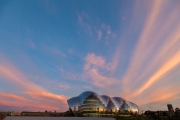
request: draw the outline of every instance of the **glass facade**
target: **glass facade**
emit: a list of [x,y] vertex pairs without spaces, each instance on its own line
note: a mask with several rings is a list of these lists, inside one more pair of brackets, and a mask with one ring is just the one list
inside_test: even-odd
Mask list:
[[67,100],[69,107],[72,112],[76,114],[77,112],[83,113],[84,116],[100,116],[101,114],[108,113],[117,113],[125,111],[128,111],[134,113],[138,113],[138,106],[134,103],[127,101],[124,99],[120,97],[110,97],[106,95],[99,95],[96,93],[91,91],[87,91],[82,93],[78,96],[74,97]]

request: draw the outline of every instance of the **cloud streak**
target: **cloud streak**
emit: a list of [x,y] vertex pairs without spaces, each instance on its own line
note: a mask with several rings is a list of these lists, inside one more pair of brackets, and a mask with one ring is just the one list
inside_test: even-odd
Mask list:
[[156,72],[155,73],[155,74],[150,77],[143,86],[138,89],[132,96],[136,96],[140,94],[146,89],[153,85],[153,84],[159,80],[159,78],[160,78],[169,71],[179,64],[180,64],[180,51],[178,52],[169,60],[165,63],[164,63],[162,67],[160,67],[160,69]]
[[[170,3],[170,1],[164,1],[158,0],[160,1],[153,1],[149,2],[144,0],[144,4],[148,6],[142,13],[147,15],[145,19],[144,25],[141,31],[136,45],[129,63],[128,68],[124,74],[120,79],[122,83],[122,87],[123,89],[121,93],[127,99],[132,100],[136,102],[141,106],[146,100],[146,104],[151,103],[159,102],[164,103],[173,100],[179,99],[178,95],[180,94],[177,86],[173,85],[167,88],[168,89],[164,88],[158,89],[157,85],[158,86],[164,85],[168,87],[168,81],[175,82],[178,84],[180,84],[175,76],[169,79],[163,78],[174,69],[180,70],[179,66],[180,64],[180,25],[179,21],[180,15],[178,14],[180,9],[180,4]],[[138,8],[143,8],[141,2],[137,1],[135,5],[135,10],[133,18],[135,20],[140,9]],[[116,69],[119,64],[119,54],[123,54],[119,51],[118,47],[115,55],[113,64],[114,64]],[[144,99],[147,95],[152,97],[146,97],[150,99]],[[175,90],[176,88],[176,92],[172,90],[173,86]],[[161,98],[157,96],[163,95]],[[173,5],[170,8],[169,4]],[[125,35],[124,39],[128,37]],[[176,70],[175,73],[179,74]],[[131,28],[134,29],[136,28]]]
[[[42,100],[37,101],[37,100],[32,99],[31,97],[27,98],[19,95],[17,95],[10,93],[6,93],[0,92],[1,97],[0,102],[1,109],[6,110],[17,110],[22,111],[26,110],[33,111],[38,111],[53,110],[53,111],[56,110],[60,110],[62,111],[65,107],[64,108],[61,104],[62,107],[60,108],[56,102],[56,105],[44,104],[42,101]],[[46,98],[45,98],[43,99],[48,99]],[[53,101],[49,100],[50,101],[52,102]],[[53,96],[52,98],[54,98]],[[50,97],[51,99],[51,96]]]
[[8,93],[0,92],[1,99],[0,97],[1,106],[5,108],[7,107],[10,109],[8,110],[15,109],[17,109],[15,107],[19,106],[18,110],[30,110],[35,111],[39,110],[44,111],[45,109],[50,110],[59,110],[63,111],[67,110],[67,104],[66,99],[67,101],[68,97],[61,95],[57,95],[49,92],[43,88],[35,84],[28,79],[27,79],[25,75],[21,72],[11,63],[1,54],[0,65],[0,76],[1,80],[5,81],[9,86],[10,87],[12,86],[21,91],[17,93],[22,95],[17,95],[13,93]]
[[20,72],[17,68],[1,55],[0,70],[0,78],[4,79],[5,80],[10,83],[11,83],[17,87],[17,88],[25,90],[38,91],[44,91],[44,89],[42,87],[38,86],[37,85],[33,83],[24,76],[22,72]]

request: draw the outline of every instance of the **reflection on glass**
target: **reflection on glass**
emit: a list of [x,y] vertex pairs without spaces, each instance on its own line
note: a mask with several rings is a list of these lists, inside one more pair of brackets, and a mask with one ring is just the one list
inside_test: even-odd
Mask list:
[[101,96],[94,92],[90,91],[88,91],[81,93],[79,96],[68,99],[68,102],[67,100],[70,110],[70,111],[74,112],[74,114],[78,113],[83,113],[84,116],[100,116],[104,114],[116,114],[121,112],[126,111],[133,113],[138,113],[138,106],[135,104],[131,102],[125,100],[125,99],[118,97],[112,97],[112,98],[108,96],[104,95]]

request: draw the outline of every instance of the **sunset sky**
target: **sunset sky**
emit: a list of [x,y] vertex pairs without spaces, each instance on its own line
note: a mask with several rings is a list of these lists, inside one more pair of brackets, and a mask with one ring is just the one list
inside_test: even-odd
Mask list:
[[0,0],[0,110],[35,111],[64,111],[68,110],[67,99],[71,97],[76,96],[85,91],[93,91],[101,95],[116,96],[122,97],[137,104],[140,110],[167,110],[166,104],[172,104],[174,108],[180,107],[180,0],[84,0]]

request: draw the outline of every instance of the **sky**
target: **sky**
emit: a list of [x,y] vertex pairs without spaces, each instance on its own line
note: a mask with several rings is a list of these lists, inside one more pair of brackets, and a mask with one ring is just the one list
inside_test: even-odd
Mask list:
[[76,96],[85,91],[93,91],[101,95],[107,95],[113,97],[118,96],[135,103],[139,106],[140,111],[151,110],[167,110],[167,104],[172,104],[174,108],[180,107],[180,13],[180,1],[178,0],[121,0],[40,0],[0,0],[0,110],[29,111],[58,111],[62,112],[68,110],[67,99]]

